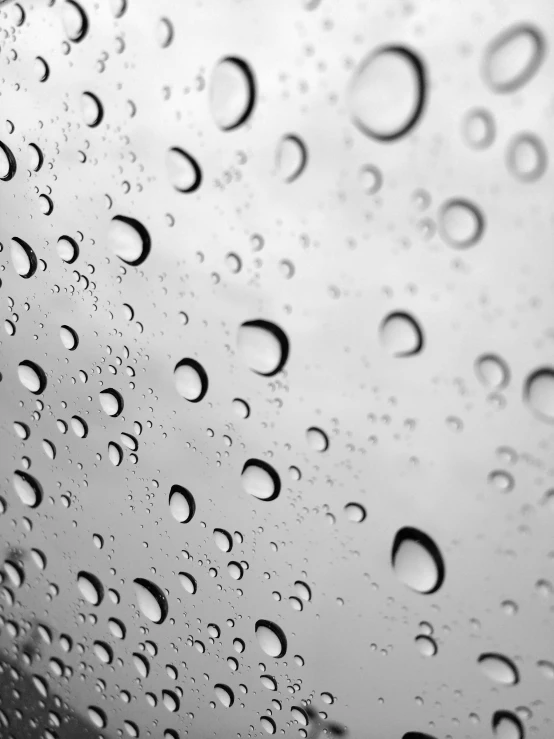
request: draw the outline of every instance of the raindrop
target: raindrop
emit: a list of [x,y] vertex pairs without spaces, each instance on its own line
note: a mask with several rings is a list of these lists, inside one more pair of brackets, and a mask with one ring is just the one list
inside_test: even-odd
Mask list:
[[486,387],[491,389],[498,390],[505,388],[509,382],[510,376],[509,370],[507,364],[501,357],[491,354],[481,355],[476,361],[475,366],[476,374],[481,383]]
[[273,691],[277,691],[277,683],[274,677],[269,675],[265,674],[260,676],[261,684],[267,689]]
[[135,592],[138,602],[138,607],[144,616],[153,622],[158,624],[163,622],[167,616],[168,610],[167,599],[160,588],[148,580],[141,578],[134,579]]
[[289,353],[289,342],[285,333],[276,325],[264,320],[255,320],[243,323],[238,330],[237,344],[239,352],[244,362],[252,371],[264,376],[273,376],[283,369],[287,361]]
[[437,654],[437,646],[434,640],[428,636],[422,635],[415,638],[416,645],[421,655],[427,657],[431,657]]
[[228,686],[221,684],[216,684],[214,687],[215,694],[221,703],[224,707],[228,708],[232,706],[234,702],[234,695],[232,690]]
[[197,583],[195,578],[188,573],[180,572],[179,577],[180,582],[185,591],[190,594],[195,594],[197,590]]
[[554,663],[545,660],[541,660],[537,662],[537,666],[541,673],[545,678],[550,680],[554,680]]
[[60,336],[63,346],[67,349],[71,351],[75,350],[77,348],[79,341],[78,336],[75,330],[66,325],[62,325],[60,329]]
[[393,141],[407,134],[418,121],[424,109],[426,93],[425,71],[421,60],[411,51],[404,47],[396,46],[386,46],[378,49],[366,56],[355,71],[351,84],[349,94],[350,108],[353,122],[362,133],[380,141]]
[[169,498],[169,506],[171,514],[175,520],[181,523],[188,523],[194,516],[196,508],[195,500],[191,493],[186,489],[179,485],[173,485],[170,491]]
[[478,662],[484,674],[491,680],[495,682],[507,685],[516,685],[519,681],[519,676],[518,671],[514,663],[506,657],[500,654],[494,653],[484,653],[478,658]]
[[82,571],[78,573],[77,580],[77,584],[80,592],[87,602],[97,607],[102,602],[104,595],[104,589],[100,581],[96,576],[86,572]]
[[347,503],[344,508],[347,518],[350,522],[360,523],[364,521],[366,517],[366,512],[365,508],[361,505],[357,503]]
[[111,11],[115,18],[120,18],[124,14],[127,8],[127,0],[109,0]]
[[143,225],[136,219],[119,215],[114,217],[110,223],[108,231],[108,242],[112,252],[124,262],[132,266],[137,266],[143,263],[149,254],[151,246],[151,241],[149,233]]
[[66,34],[69,39],[74,42],[78,42],[82,40],[86,34],[88,29],[88,19],[83,9],[73,0],[65,0],[62,6],[61,13],[63,26]]
[[193,192],[199,188],[202,181],[202,172],[197,162],[190,154],[179,148],[174,147],[168,150],[166,156],[166,166],[169,180],[174,189],[182,193],[189,193]]
[[307,726],[309,722],[308,717],[305,711],[299,707],[295,706],[291,708],[291,712],[293,719],[297,721],[301,726]]
[[118,466],[121,464],[123,457],[123,453],[122,449],[119,445],[114,442],[109,442],[108,447],[108,457],[110,461],[114,466]]
[[210,107],[213,118],[216,124],[221,130],[228,131],[236,128],[245,122],[253,111],[256,96],[254,76],[248,64],[243,60],[236,57],[227,57],[218,62],[212,73],[210,89]]
[[295,590],[297,594],[303,601],[307,602],[311,601],[312,593],[311,595],[311,590],[308,585],[304,582],[300,581],[296,581],[294,584]]
[[525,383],[523,396],[526,402],[529,407],[534,414],[543,421],[554,422],[554,370],[548,367],[544,367],[537,370],[530,374]]
[[149,673],[149,665],[148,661],[145,657],[137,653],[133,653],[133,662],[137,670],[142,678],[146,678]]
[[472,203],[465,199],[455,198],[447,201],[442,205],[439,214],[439,229],[444,240],[450,245],[456,248],[467,248],[475,245],[482,237],[485,226],[485,221],[482,212]]
[[179,709],[180,703],[178,698],[176,694],[171,691],[165,690],[162,693],[162,697],[163,703],[167,710],[171,712],[177,712]]
[[298,136],[290,134],[283,137],[279,143],[277,151],[276,164],[279,175],[285,182],[290,183],[297,179],[302,173],[306,166],[308,158],[308,152],[305,144]]
[[285,655],[287,648],[287,641],[284,633],[275,623],[265,620],[258,620],[255,625],[255,632],[259,645],[264,652],[268,655],[275,658],[279,658]]
[[48,440],[44,439],[42,442],[42,446],[45,453],[51,460],[55,459],[56,455],[56,449],[53,443]]
[[13,479],[14,489],[22,503],[32,508],[36,508],[42,502],[43,494],[42,488],[40,484],[34,477],[27,473],[22,471],[15,471]]
[[436,592],[441,586],[445,575],[445,571],[442,556],[438,548],[431,538],[424,533],[414,528],[402,528],[396,534],[392,549],[392,563],[395,573],[399,580],[409,587],[418,592],[428,594]]
[[214,540],[218,548],[221,551],[226,553],[231,551],[232,547],[232,538],[230,534],[226,531],[222,529],[214,529]]
[[242,579],[243,575],[243,567],[237,562],[233,561],[228,563],[227,568],[230,575],[233,579],[238,580]]
[[20,566],[15,563],[11,562],[8,560],[4,562],[4,568],[12,586],[18,589],[23,584],[24,580],[24,575],[23,571]]
[[267,501],[271,501],[277,498],[280,492],[281,486],[280,478],[274,468],[265,462],[260,460],[250,459],[244,465],[241,476],[244,490],[249,494],[261,500]]
[[51,198],[46,195],[42,194],[39,197],[39,207],[41,212],[46,215],[50,215],[53,209],[53,202]]
[[113,389],[107,389],[99,392],[99,399],[102,410],[108,415],[112,417],[116,417],[119,416],[123,409],[123,399],[120,393]]
[[524,731],[523,726],[517,716],[510,712],[501,710],[503,711],[497,711],[493,714],[492,723],[493,734],[496,739],[523,739],[524,735]]
[[108,620],[108,625],[109,629],[113,636],[119,639],[124,639],[125,637],[126,631],[125,627],[123,623],[117,619],[112,618]]
[[14,422],[14,429],[17,435],[20,439],[25,440],[29,437],[30,433],[29,427],[25,424],[18,422]]
[[76,242],[71,237],[63,235],[58,240],[56,249],[59,257],[65,262],[71,264],[79,257],[79,248]]
[[98,97],[90,92],[86,92],[81,95],[81,111],[82,117],[86,125],[90,127],[95,127],[99,125],[103,118],[103,107]]
[[539,137],[531,133],[521,133],[514,137],[509,144],[507,150],[507,165],[508,169],[513,176],[520,181],[526,183],[533,182],[539,179],[545,172],[547,165],[547,152],[545,146]]
[[31,392],[38,395],[44,392],[47,382],[46,375],[40,366],[29,360],[23,360],[18,367],[18,377],[22,385]]
[[494,38],[485,51],[482,68],[485,81],[494,92],[501,93],[513,92],[530,80],[539,68],[543,60],[545,52],[545,44],[541,32],[533,26],[528,24],[519,24],[506,29]]
[[306,437],[308,444],[312,450],[319,452],[325,452],[329,446],[329,441],[327,436],[324,431],[316,427],[310,427],[306,432]]
[[424,342],[422,329],[416,319],[407,313],[401,312],[393,312],[384,318],[381,323],[379,329],[380,340],[387,352],[393,356],[398,357],[406,357],[416,355],[422,350]]
[[12,152],[7,145],[0,141],[0,179],[4,181],[8,181],[12,179],[16,172],[16,161]]
[[276,734],[276,725],[275,721],[271,718],[264,716],[259,719],[263,729],[269,734]]
[[[36,144],[32,143],[28,145],[28,157],[29,165],[34,172],[38,171],[41,169],[43,162],[43,155],[41,150]],[[0,142],[0,148],[2,145]],[[0,169],[1,172],[1,166]]]
[[208,389],[208,377],[203,367],[196,360],[188,358],[180,361],[174,368],[174,380],[177,391],[181,397],[195,403],[203,399]]
[[243,399],[235,398],[232,403],[233,410],[238,417],[244,419],[248,418],[250,414],[250,407]]
[[86,423],[80,418],[74,415],[71,420],[71,425],[74,432],[79,438],[86,438],[88,434],[88,427]]
[[24,278],[29,278],[35,274],[38,264],[36,256],[32,248],[24,241],[16,237],[11,240],[10,251],[12,264],[17,274]]
[[107,718],[105,713],[100,709],[96,707],[89,706],[88,711],[88,715],[92,723],[98,728],[102,729],[106,727],[107,723]]

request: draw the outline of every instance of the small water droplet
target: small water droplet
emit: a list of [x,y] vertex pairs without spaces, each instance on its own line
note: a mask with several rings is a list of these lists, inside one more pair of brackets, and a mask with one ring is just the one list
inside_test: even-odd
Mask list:
[[221,703],[224,707],[229,708],[233,705],[234,701],[234,695],[232,690],[228,686],[221,684],[216,684],[214,687],[214,691],[217,697]]
[[366,512],[365,508],[361,505],[357,503],[348,503],[344,508],[347,517],[350,522],[360,523],[364,521],[366,517]]
[[22,503],[32,508],[36,508],[42,502],[43,494],[42,488],[40,484],[34,477],[27,473],[22,471],[14,471],[13,481],[14,489]]
[[279,143],[277,150],[276,165],[279,175],[285,182],[290,183],[297,179],[302,173],[306,166],[308,159],[308,153],[305,143],[296,135],[289,134],[283,137]]
[[168,150],[166,156],[166,166],[169,180],[174,189],[183,193],[189,193],[193,192],[199,188],[202,181],[202,172],[197,162],[190,154],[179,148],[174,147]]
[[187,573],[179,572],[179,578],[180,582],[185,591],[190,594],[195,594],[197,590],[197,582],[195,578],[191,575]]
[[38,262],[34,251],[27,243],[17,237],[11,239],[10,250],[11,262],[17,274],[26,279],[30,278],[35,274],[38,264]]
[[65,262],[71,264],[79,257],[79,248],[76,242],[71,237],[63,235],[58,240],[56,249],[59,257]]
[[544,367],[537,370],[530,374],[525,383],[523,397],[531,411],[539,418],[544,421],[550,422],[554,422],[554,370],[548,367]]
[[66,325],[62,325],[60,329],[60,336],[63,346],[67,349],[71,351],[75,350],[77,348],[79,341],[78,336],[75,330],[70,327]]
[[81,95],[81,111],[82,117],[86,125],[90,127],[97,127],[102,121],[104,113],[103,112],[103,107],[98,97],[90,92],[86,92]]
[[223,552],[227,553],[231,551],[232,547],[232,538],[230,534],[226,531],[222,529],[214,529],[214,540],[218,549]]
[[540,178],[546,170],[548,160],[546,147],[540,138],[534,134],[530,133],[520,133],[513,138],[509,143],[507,149],[507,166],[509,171],[515,178],[521,182],[526,183],[534,182]]
[[487,354],[479,357],[476,361],[475,366],[475,370],[478,378],[485,387],[496,390],[505,388],[509,382],[510,376],[509,370],[506,362],[499,356],[492,354]]
[[2,142],[0,142],[0,179],[4,181],[9,181],[14,177],[17,167],[15,158],[10,148]]
[[69,39],[74,42],[78,42],[82,40],[86,34],[88,29],[88,19],[82,7],[73,0],[65,0],[62,6],[61,13],[63,26],[66,34]]

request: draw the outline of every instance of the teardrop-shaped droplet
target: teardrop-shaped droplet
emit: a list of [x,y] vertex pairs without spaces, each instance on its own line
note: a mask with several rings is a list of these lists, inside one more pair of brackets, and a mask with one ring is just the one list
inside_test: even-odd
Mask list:
[[396,357],[406,357],[416,355],[422,350],[424,342],[422,329],[414,317],[407,313],[403,312],[394,312],[386,316],[381,323],[379,330],[379,334],[381,342],[389,354]]
[[76,350],[79,342],[78,336],[75,330],[70,327],[66,325],[62,325],[60,329],[60,336],[63,346],[70,351]]
[[15,471],[13,479],[14,489],[22,503],[32,508],[36,508],[42,502],[43,494],[42,488],[39,482],[31,475],[23,471]]
[[221,703],[224,707],[229,708],[233,705],[234,701],[234,696],[233,692],[229,686],[221,684],[216,684],[214,687],[214,691],[217,697]]
[[39,365],[29,360],[23,360],[18,367],[18,377],[21,383],[26,389],[35,394],[40,394],[44,392],[47,383],[46,374]]
[[65,0],[62,5],[61,11],[62,21],[66,35],[72,42],[78,42],[82,40],[86,34],[88,29],[88,19],[82,7],[74,0]]
[[287,361],[289,353],[289,341],[284,331],[275,324],[262,320],[244,322],[239,328],[237,342],[238,350],[244,362],[252,371],[264,376],[273,376],[283,369]]
[[379,141],[393,141],[407,134],[419,120],[424,108],[426,97],[426,83],[423,63],[414,52],[404,47],[396,46],[387,46],[370,53],[359,65],[354,74],[349,92],[350,108],[353,122],[361,132]]
[[256,97],[255,83],[253,74],[248,64],[242,59],[235,57],[228,57],[221,60],[213,70],[210,85],[210,105],[212,116],[217,126],[224,131],[228,131],[238,127],[248,119],[253,110]]
[[244,490],[249,494],[261,500],[267,501],[271,501],[277,498],[280,492],[281,484],[279,476],[273,467],[261,460],[251,459],[244,464],[241,477]]
[[180,396],[186,399],[190,402],[199,402],[205,395],[208,389],[208,376],[201,364],[192,358],[182,359],[175,367],[174,372],[174,380],[176,388]]
[[191,594],[195,594],[197,590],[197,583],[195,578],[191,575],[187,573],[181,572],[179,575],[179,579],[182,586],[187,593]]
[[492,719],[492,728],[495,739],[524,739],[524,731],[522,723],[516,715],[508,711],[501,710],[494,713]]
[[110,224],[108,232],[108,242],[112,252],[124,262],[132,266],[137,266],[143,263],[150,253],[151,243],[150,235],[145,227],[137,219],[119,215],[113,218]]
[[169,506],[171,514],[175,520],[181,523],[188,523],[193,517],[195,513],[196,507],[195,501],[193,495],[186,489],[179,485],[173,485],[170,491],[169,498]]
[[456,248],[468,248],[478,243],[482,237],[485,226],[485,220],[481,211],[476,205],[465,199],[455,198],[447,201],[442,205],[439,214],[439,228],[442,238],[450,245]]
[[113,389],[107,389],[99,392],[99,401],[102,409],[108,416],[115,417],[119,416],[123,409],[123,399],[120,393]]
[[268,655],[275,658],[279,658],[285,655],[287,648],[287,641],[284,633],[281,628],[271,621],[263,620],[258,620],[255,625],[255,632],[259,645],[264,652]]
[[305,143],[296,135],[289,134],[283,137],[279,143],[277,151],[276,164],[279,175],[283,181],[290,183],[297,179],[302,173],[307,165],[308,157],[308,153]]
[[7,181],[11,180],[15,175],[17,167],[15,158],[10,148],[2,142],[0,142],[0,180]]
[[158,624],[163,622],[167,616],[168,610],[167,600],[161,589],[152,582],[142,578],[138,578],[134,580],[135,592],[137,599],[139,608],[143,615],[151,621]]
[[88,127],[97,127],[102,122],[103,116],[103,107],[98,97],[90,92],[84,92],[81,97],[81,113],[83,120]]
[[218,549],[223,552],[227,553],[231,551],[232,547],[232,538],[230,534],[226,531],[222,529],[214,529],[214,540]]
[[503,655],[496,653],[484,653],[479,656],[478,662],[484,674],[491,680],[495,682],[507,685],[516,685],[519,681],[519,673],[514,663],[509,659]]
[[77,584],[80,592],[87,602],[97,607],[102,602],[104,595],[104,588],[99,578],[92,574],[82,571],[78,573]]
[[527,405],[534,414],[540,419],[547,422],[554,422],[554,369],[549,367],[545,367],[537,370],[530,374],[525,382],[523,395]]
[[11,239],[10,250],[11,262],[17,274],[24,278],[28,279],[34,275],[38,266],[38,262],[34,251],[28,244],[18,237],[15,237]]
[[409,587],[418,592],[428,594],[436,592],[441,586],[444,579],[445,571],[442,556],[437,546],[429,536],[419,530],[412,528],[402,528],[397,533],[394,540],[392,550],[392,563],[395,573],[399,580]]
[[540,178],[546,170],[548,158],[546,147],[540,138],[534,134],[530,133],[521,133],[516,136],[510,141],[507,151],[507,166],[509,171],[515,178],[521,182],[526,183],[534,182]]
[[59,238],[57,244],[56,249],[59,257],[65,262],[71,264],[79,257],[79,248],[76,242],[71,237],[63,235]]
[[528,82],[537,71],[543,60],[545,53],[545,43],[542,33],[534,26],[523,23],[508,28],[495,37],[485,50],[483,61],[483,75],[486,82],[494,92],[501,93],[513,92]]
[[184,193],[189,193],[193,192],[199,188],[202,180],[202,172],[196,160],[189,154],[180,148],[175,147],[168,150],[166,157],[166,166],[170,183],[178,191]]

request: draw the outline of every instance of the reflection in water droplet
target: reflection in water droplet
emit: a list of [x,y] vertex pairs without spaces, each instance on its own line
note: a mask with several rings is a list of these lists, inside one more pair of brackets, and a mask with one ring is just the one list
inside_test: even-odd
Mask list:
[[497,390],[502,389],[507,386],[510,378],[510,374],[507,364],[500,356],[490,354],[480,356],[476,361],[475,366],[475,370],[478,378],[485,387]]
[[554,422],[554,370],[548,367],[544,367],[535,371],[529,375],[525,383],[523,396],[528,406],[535,415],[543,421]]
[[16,237],[11,239],[10,250],[11,262],[17,274],[26,279],[31,277],[35,274],[38,264],[36,256],[32,248],[24,241]]
[[203,399],[208,389],[208,377],[204,369],[201,364],[192,358],[183,359],[175,366],[174,373],[174,380],[177,391],[181,397],[195,403]]
[[545,172],[547,165],[547,151],[545,146],[539,137],[531,133],[521,133],[514,137],[508,145],[507,152],[507,166],[509,171],[515,178],[524,183],[533,182],[539,179]]
[[478,657],[478,662],[484,674],[491,680],[495,682],[507,685],[514,685],[519,682],[519,676],[517,668],[513,662],[503,655],[495,653],[484,653]]
[[77,334],[75,330],[66,325],[62,325],[60,329],[60,336],[63,346],[67,349],[71,351],[75,350],[77,347],[79,342]]
[[166,156],[166,166],[170,183],[178,191],[184,193],[191,193],[198,189],[202,180],[202,174],[199,165],[193,157],[182,149],[174,147],[168,150]]
[[121,394],[117,391],[113,389],[107,389],[99,392],[99,400],[102,410],[108,415],[112,417],[117,417],[122,412],[124,403]]
[[285,366],[289,352],[289,342],[285,333],[276,325],[264,320],[254,320],[242,324],[239,329],[237,340],[238,350],[245,364],[252,370],[258,374],[266,376],[272,376],[278,373]]
[[90,127],[95,127],[99,125],[103,118],[103,107],[98,97],[90,92],[84,92],[81,97],[81,111],[82,117],[86,125]]
[[545,44],[541,32],[533,26],[528,24],[519,24],[506,29],[494,38],[485,51],[483,62],[483,75],[486,83],[497,93],[507,93],[512,92],[528,82],[537,71],[543,60],[545,52]]
[[231,551],[232,547],[232,539],[230,534],[226,531],[222,529],[214,529],[214,540],[217,546],[221,551],[226,553]]
[[411,51],[403,47],[392,46],[380,48],[371,53],[360,63],[353,76],[349,94],[350,108],[353,122],[362,133],[381,141],[392,141],[406,135],[417,122],[423,111],[426,95],[425,71],[421,60]]
[[175,520],[181,523],[188,523],[193,517],[195,513],[196,507],[194,498],[188,490],[179,485],[173,485],[170,491],[169,498],[169,505],[171,514]]
[[78,587],[81,594],[90,604],[97,606],[102,602],[104,595],[104,590],[100,581],[96,576],[86,572],[82,571],[78,573],[77,582]]
[[14,176],[16,172],[16,160],[10,148],[2,142],[0,142],[0,180],[7,181],[11,180]]
[[366,516],[366,512],[365,508],[361,505],[357,503],[348,503],[344,508],[346,514],[349,521],[357,523],[360,523],[365,520]]
[[150,235],[144,226],[136,219],[118,215],[113,218],[109,226],[108,233],[108,243],[112,252],[124,262],[132,266],[137,266],[143,263],[150,253],[151,243]]
[[261,500],[268,501],[276,499],[280,493],[281,485],[279,476],[272,466],[261,460],[250,459],[244,465],[241,476],[243,488],[249,494]]
[[63,26],[66,34],[71,41],[78,42],[82,40],[87,33],[88,25],[88,21],[84,10],[73,0],[65,0],[62,5],[61,13]]
[[134,580],[135,592],[140,610],[144,616],[153,622],[158,624],[163,622],[167,616],[168,610],[167,600],[161,589],[153,583],[143,578],[138,578]]
[[18,377],[22,385],[31,392],[35,394],[40,394],[44,392],[47,382],[46,375],[40,366],[29,360],[23,360],[18,367]]
[[232,690],[228,686],[221,684],[215,684],[214,689],[215,693],[221,704],[227,708],[231,707],[234,702],[234,695]]
[[523,739],[524,735],[524,731],[523,726],[517,716],[510,712],[502,710],[503,711],[497,711],[493,714],[492,721],[493,734],[496,739]]
[[256,97],[254,76],[248,64],[243,60],[236,57],[227,57],[219,62],[213,70],[210,87],[210,107],[213,118],[217,126],[224,131],[228,131],[238,127],[248,119],[254,107]]
[[441,586],[445,575],[442,556],[437,546],[429,536],[415,528],[403,528],[398,531],[395,537],[392,549],[392,563],[395,573],[399,580],[409,587],[418,592],[428,594],[436,592]]
[[261,716],[260,722],[264,730],[269,734],[276,734],[276,725],[275,721],[271,718],[265,716]]
[[72,263],[79,257],[79,248],[75,241],[70,236],[61,236],[58,240],[56,249],[59,257],[66,263]]
[[456,198],[446,201],[442,206],[439,213],[439,227],[442,237],[447,243],[456,248],[467,248],[475,245],[481,238],[484,232],[485,222],[482,212],[474,204],[464,199]]
[[264,652],[268,655],[275,658],[279,658],[285,655],[287,648],[287,641],[284,632],[275,623],[265,620],[258,620],[255,625],[255,632],[259,645]]
[[197,583],[195,578],[191,575],[180,571],[179,576],[180,582],[185,591],[191,594],[195,594],[197,590]]
[[467,144],[473,148],[478,149],[485,149],[493,143],[496,133],[496,129],[493,117],[486,109],[481,108],[477,108],[469,111],[463,119],[463,135]]
[[303,141],[297,136],[291,134],[283,137],[279,143],[277,150],[276,164],[279,175],[285,182],[291,183],[301,175],[306,166],[308,158],[307,148]]
[[423,347],[424,342],[422,329],[414,317],[405,312],[393,312],[384,318],[381,323],[379,329],[379,335],[382,344],[389,354],[396,357],[405,357],[412,356],[420,352]]

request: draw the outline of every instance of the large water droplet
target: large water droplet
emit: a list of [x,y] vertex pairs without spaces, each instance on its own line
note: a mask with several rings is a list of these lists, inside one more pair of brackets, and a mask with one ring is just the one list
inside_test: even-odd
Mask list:
[[524,183],[534,182],[540,178],[545,172],[547,165],[547,151],[545,146],[539,137],[531,133],[521,133],[514,137],[508,145],[507,154],[507,165],[510,172],[515,178]]
[[491,680],[495,682],[507,685],[514,685],[519,682],[519,676],[517,668],[513,662],[503,655],[496,653],[484,653],[478,658],[478,662],[484,674]]
[[453,247],[460,248],[467,248],[475,245],[482,237],[485,226],[484,216],[476,205],[464,199],[457,198],[446,201],[442,206],[439,213],[439,229],[444,240]]
[[442,584],[445,573],[442,555],[433,540],[427,535],[419,530],[407,527],[398,531],[395,537],[392,549],[392,562],[395,573],[399,580],[409,587],[418,592],[428,594],[436,592]]
[[39,365],[29,360],[23,360],[18,367],[18,377],[21,383],[26,389],[35,394],[40,394],[44,392],[47,382],[46,374]]
[[262,650],[268,655],[275,658],[279,658],[285,655],[287,648],[287,642],[286,637],[281,628],[271,621],[263,620],[258,620],[255,625],[255,631],[258,642]]
[[74,42],[78,42],[82,40],[86,34],[88,29],[88,19],[82,7],[73,0],[65,0],[61,8],[62,21],[65,32],[69,39]]
[[103,118],[103,107],[98,97],[90,92],[84,92],[81,97],[81,111],[82,117],[86,125],[90,127],[95,127],[99,125]]
[[379,330],[380,339],[384,347],[392,356],[399,357],[405,357],[414,355],[420,352],[423,347],[424,340],[423,333],[419,324],[416,319],[407,313],[401,312],[393,312],[384,318],[380,325]]
[[76,242],[71,237],[63,235],[58,240],[56,249],[59,257],[67,263],[71,264],[79,257],[79,248]]
[[281,484],[279,476],[272,466],[261,460],[251,459],[244,464],[241,477],[244,490],[249,494],[261,500],[270,501],[278,497],[281,488]]
[[175,385],[179,395],[191,402],[199,402],[205,395],[208,389],[208,376],[201,364],[194,359],[189,358],[181,360],[175,367],[174,372]]
[[88,714],[89,718],[94,725],[98,728],[104,729],[107,725],[107,717],[104,711],[99,708],[93,706],[89,706],[88,710]]
[[528,406],[539,419],[549,422],[554,422],[554,369],[548,367],[544,367],[537,370],[528,376],[524,388],[524,398]]
[[240,355],[247,366],[259,375],[272,376],[278,373],[283,368],[287,361],[289,352],[289,341],[284,331],[276,325],[264,320],[256,320],[242,323],[238,332],[237,344]]
[[166,164],[169,180],[172,186],[178,191],[184,193],[191,193],[198,189],[202,180],[202,172],[197,162],[190,154],[179,148],[174,147],[168,150],[166,157]]
[[115,417],[119,416],[123,409],[123,399],[120,393],[113,389],[107,389],[99,392],[99,401],[102,409],[108,416]]
[[29,278],[35,274],[38,264],[35,253],[29,245],[18,237],[14,237],[11,241],[10,248],[11,262],[17,274],[24,278]]
[[62,325],[60,329],[60,336],[63,346],[67,349],[71,351],[75,350],[79,344],[78,336],[75,330],[70,327],[66,325]]
[[497,739],[523,739],[524,735],[524,731],[523,726],[518,717],[514,713],[502,710],[494,712],[492,719],[492,725],[494,737]]
[[0,141],[0,180],[7,181],[11,180],[14,176],[16,172],[16,161],[12,152],[7,145]]
[[276,164],[279,175],[285,182],[290,183],[297,179],[302,173],[306,166],[308,159],[308,154],[306,146],[298,136],[290,134],[283,137],[279,143],[277,151]]
[[102,602],[104,595],[104,589],[101,582],[96,576],[86,572],[82,571],[78,573],[77,584],[80,592],[87,602],[97,607]]
[[167,600],[161,589],[152,582],[142,578],[138,578],[134,580],[135,592],[140,610],[144,616],[153,622],[158,624],[163,622],[167,616],[168,610]]
[[512,92],[528,82],[538,69],[543,60],[545,52],[545,45],[543,37],[539,30],[530,24],[519,24],[505,30],[494,38],[485,51],[483,62],[483,74],[486,82],[496,93],[505,93]]
[[151,246],[151,241],[150,236],[146,228],[137,220],[133,218],[118,215],[113,218],[108,229],[108,243],[113,253],[126,263],[132,266],[137,266],[143,263],[149,254]]
[[238,127],[248,119],[254,107],[256,96],[254,76],[248,64],[243,60],[236,57],[228,57],[221,60],[213,70],[210,87],[210,107],[213,118],[218,127],[224,131],[228,131]]
[[426,85],[424,68],[420,59],[411,51],[403,47],[391,46],[378,49],[370,54],[360,63],[353,76],[349,94],[350,108],[353,122],[364,134],[381,141],[392,141],[401,137],[410,131],[421,116],[424,107],[426,95]]
[[175,520],[181,523],[188,523],[194,516],[196,508],[195,500],[191,493],[186,489],[179,485],[173,485],[170,491],[169,498],[169,505],[171,514]]
[[221,704],[227,708],[231,707],[234,702],[234,695],[232,690],[227,685],[219,684],[214,685],[214,691]]
[[173,691],[165,690],[162,693],[162,700],[165,707],[168,711],[173,712],[177,712],[180,706],[180,702],[176,694]]

